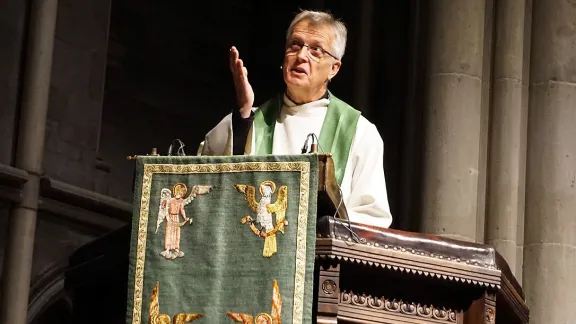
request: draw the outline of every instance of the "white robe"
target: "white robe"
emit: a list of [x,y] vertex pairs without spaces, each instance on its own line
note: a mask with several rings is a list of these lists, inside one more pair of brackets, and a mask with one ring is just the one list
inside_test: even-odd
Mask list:
[[[341,187],[343,199],[351,222],[386,228],[390,226],[392,219],[389,207],[383,164],[384,143],[376,127],[365,118],[360,116],[350,151]],[[291,154],[299,154],[308,134],[314,133],[319,137],[330,99],[323,99],[302,105],[297,105],[284,96],[283,105],[274,129],[273,146],[272,154],[282,155]],[[232,121],[230,113],[213,129],[206,135],[205,140],[201,145],[198,153],[202,155],[232,155]],[[253,127],[248,136],[245,154],[254,155],[255,137],[252,133]]]

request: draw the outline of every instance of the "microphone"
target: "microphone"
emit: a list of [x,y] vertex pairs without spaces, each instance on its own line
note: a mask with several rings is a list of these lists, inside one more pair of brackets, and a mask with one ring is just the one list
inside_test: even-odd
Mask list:
[[179,139],[174,139],[170,145],[168,149],[167,156],[172,156],[173,146],[174,148],[174,144],[176,141],[179,145],[178,149],[176,153],[177,156],[185,156],[184,148],[185,144]]
[[[311,133],[307,135],[307,136],[301,151],[303,153],[301,154],[310,153],[316,153],[318,148],[318,140],[317,136],[313,133]],[[309,149],[308,142],[311,138],[310,152],[308,152]],[[314,141],[316,138],[316,143],[314,143]]]

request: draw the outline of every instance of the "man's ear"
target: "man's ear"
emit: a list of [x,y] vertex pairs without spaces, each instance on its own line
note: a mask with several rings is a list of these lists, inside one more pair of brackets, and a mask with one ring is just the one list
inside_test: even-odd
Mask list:
[[333,64],[332,63],[331,70],[328,77],[329,79],[330,80],[335,77],[337,73],[338,73],[342,63],[341,62],[340,60],[336,60]]

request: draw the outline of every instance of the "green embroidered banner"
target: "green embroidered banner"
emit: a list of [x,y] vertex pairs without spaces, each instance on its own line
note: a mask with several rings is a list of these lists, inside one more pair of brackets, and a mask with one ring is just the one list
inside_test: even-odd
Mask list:
[[137,324],[160,323],[248,323],[252,324],[311,323],[318,178],[317,155],[296,155],[291,156],[167,157],[139,157],[136,162],[136,178],[130,259],[127,323]]

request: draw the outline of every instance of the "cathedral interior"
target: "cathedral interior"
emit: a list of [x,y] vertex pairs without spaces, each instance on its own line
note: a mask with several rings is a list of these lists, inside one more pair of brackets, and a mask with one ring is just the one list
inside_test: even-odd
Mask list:
[[[17,260],[20,247],[9,244],[12,207],[26,197],[25,182],[32,176],[38,179],[38,214],[23,240],[33,245],[27,318],[28,323],[69,323],[72,310],[71,296],[67,291],[65,278],[75,251],[131,223],[134,165],[126,156],[149,153],[154,148],[164,155],[175,138],[184,142],[186,155],[194,155],[205,134],[236,106],[234,88],[228,64],[229,48],[236,45],[248,69],[256,106],[284,88],[280,69],[287,26],[300,8],[328,10],[348,25],[348,41],[341,71],[330,85],[331,91],[356,108],[377,127],[385,143],[384,166],[394,229],[435,233],[488,244],[512,243],[506,256],[520,283],[526,275],[539,279],[546,271],[544,266],[527,267],[526,255],[536,265],[550,259],[537,254],[526,254],[526,247],[534,248],[549,236],[539,234],[544,217],[523,207],[550,193],[534,188],[549,188],[564,204],[556,208],[557,217],[551,215],[553,233],[561,233],[558,243],[567,249],[549,254],[565,260],[556,277],[575,282],[569,270],[576,268],[571,232],[576,224],[566,213],[574,214],[576,195],[573,191],[553,191],[555,184],[538,178],[543,169],[534,162],[543,154],[571,154],[565,174],[572,178],[576,147],[565,138],[575,132],[570,122],[574,122],[576,67],[573,54],[576,42],[576,6],[573,1],[555,0],[549,5],[536,1],[470,0],[457,4],[448,0],[435,3],[422,0],[399,1],[289,0],[280,2],[217,0],[204,2],[144,0],[48,0],[56,12],[51,70],[45,78],[49,84],[47,116],[35,115],[22,108],[29,85],[27,58],[34,42],[28,36],[39,16],[38,1],[5,0],[0,6],[0,216],[0,269],[5,273],[17,265],[5,257],[10,249],[10,260]],[[504,171],[493,167],[498,153],[494,130],[499,123],[489,116],[507,117],[494,112],[501,101],[520,112],[518,129],[512,128],[501,134],[515,138],[510,150],[520,149],[515,171],[521,170],[508,191],[499,191],[493,174]],[[528,288],[529,305],[538,319],[551,315],[537,302],[549,297],[562,304],[576,293],[564,291],[556,297],[543,281]],[[513,203],[502,207],[515,215],[509,226],[514,237],[497,236],[499,226],[486,215],[499,211],[493,197],[499,192]],[[474,167],[466,165],[464,173],[473,175],[470,185],[460,192],[439,184],[436,192],[432,187],[466,163],[473,158]],[[569,88],[554,101],[545,101],[538,87],[551,80]],[[527,120],[528,101],[550,107],[550,114]],[[19,155],[39,159],[41,170],[32,172],[19,167]],[[455,85],[430,86],[428,80],[447,75],[464,78]],[[28,140],[30,125],[43,125],[40,140]],[[500,82],[519,81],[519,90],[501,90]],[[457,149],[444,160],[429,151]],[[537,138],[541,135],[560,146],[549,150]],[[544,203],[532,209],[547,215],[554,209]],[[444,218],[449,225],[442,228],[439,214],[466,213]],[[444,203],[457,202],[452,206],[430,203],[430,197],[438,197]],[[517,49],[517,54],[505,54],[499,45]],[[565,315],[550,319],[549,323],[562,323]],[[537,126],[548,121],[555,131]],[[555,23],[555,29],[535,29]],[[528,75],[535,89],[528,92]],[[444,127],[445,133],[437,136],[433,132]],[[459,136],[464,143],[451,146]],[[466,83],[467,75],[479,84]],[[513,65],[511,75],[507,75],[506,66]],[[440,198],[447,193],[453,194],[449,200]],[[511,17],[517,17],[520,23],[510,23]],[[10,285],[3,276],[2,288]],[[460,23],[452,28],[445,21]],[[541,130],[532,136],[529,129]],[[502,99],[511,92],[512,100]]]

